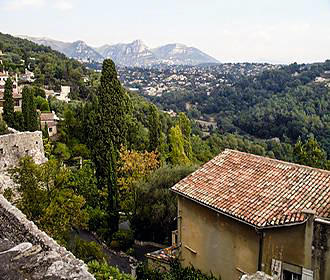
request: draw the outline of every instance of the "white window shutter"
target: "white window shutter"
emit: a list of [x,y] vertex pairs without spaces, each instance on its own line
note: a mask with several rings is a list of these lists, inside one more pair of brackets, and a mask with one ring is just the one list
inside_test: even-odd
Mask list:
[[277,276],[279,280],[281,278],[282,264],[282,262],[280,260],[272,259],[271,272],[272,276]]
[[302,271],[302,280],[313,280],[313,271],[303,268]]

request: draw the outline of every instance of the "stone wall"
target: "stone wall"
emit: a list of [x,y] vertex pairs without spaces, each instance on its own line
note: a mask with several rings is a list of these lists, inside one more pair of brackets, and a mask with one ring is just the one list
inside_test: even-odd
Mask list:
[[[93,280],[94,278],[87,270],[86,265],[82,261],[77,259],[68,251],[63,247],[59,246],[56,242],[45,233],[38,229],[34,223],[28,220],[22,212],[12,205],[0,194],[0,270],[5,277],[4,279],[73,279],[81,280],[79,279]],[[5,251],[1,245],[8,246]]]
[[47,160],[44,155],[44,150],[41,131],[37,131],[35,132],[16,132],[0,136],[0,172],[9,168],[11,168],[17,165],[19,161],[19,159],[25,156],[31,156],[37,164],[41,164]]

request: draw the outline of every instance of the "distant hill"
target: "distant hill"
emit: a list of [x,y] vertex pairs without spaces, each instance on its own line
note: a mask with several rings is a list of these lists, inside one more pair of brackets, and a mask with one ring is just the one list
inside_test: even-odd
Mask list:
[[125,44],[106,45],[96,48],[92,48],[82,41],[77,41],[72,43],[62,42],[47,38],[38,38],[26,36],[19,36],[22,38],[27,39],[38,44],[48,46],[55,50],[62,52],[69,57],[77,59],[81,61],[92,61],[101,62],[106,58],[111,58],[116,64],[126,66],[134,66],[145,67],[159,64],[176,65],[196,65],[204,63],[219,63],[219,61],[196,48],[186,46],[182,44],[167,44],[167,45],[152,49],[147,46],[140,40],[136,40],[131,43]]

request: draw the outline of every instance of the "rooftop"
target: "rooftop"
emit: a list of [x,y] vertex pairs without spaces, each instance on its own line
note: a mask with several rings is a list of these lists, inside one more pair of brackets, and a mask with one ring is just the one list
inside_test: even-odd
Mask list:
[[299,165],[250,154],[227,149],[193,173],[176,184],[171,190],[176,193],[219,212],[259,228],[300,223],[304,222],[306,217],[302,212],[307,209],[315,211],[317,216],[330,219],[330,172],[323,170]]

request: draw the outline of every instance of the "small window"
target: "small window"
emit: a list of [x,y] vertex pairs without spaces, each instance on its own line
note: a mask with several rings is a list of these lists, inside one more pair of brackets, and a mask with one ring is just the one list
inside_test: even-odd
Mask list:
[[293,264],[283,263],[283,280],[302,280],[302,267],[294,265]]
[[49,128],[49,132],[52,132],[53,129],[51,128]]
[[38,141],[36,141],[37,146],[38,145]]
[[2,148],[0,148],[0,155],[3,155],[4,153],[4,149]]
[[302,276],[296,273],[285,270],[283,270],[283,280],[301,280],[302,278]]

